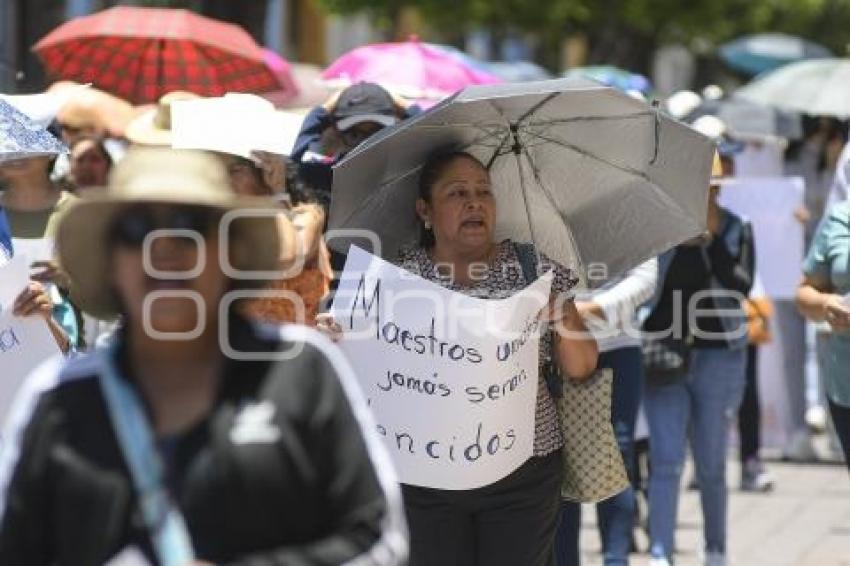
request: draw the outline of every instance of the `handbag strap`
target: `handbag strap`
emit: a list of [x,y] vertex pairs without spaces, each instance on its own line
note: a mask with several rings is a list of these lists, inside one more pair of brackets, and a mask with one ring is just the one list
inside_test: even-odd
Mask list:
[[528,243],[520,243],[514,242],[513,246],[527,284],[530,284],[537,279],[537,266],[538,266],[536,253],[533,245]]
[[185,521],[181,513],[174,505],[163,481],[164,467],[154,443],[154,437],[140,400],[128,382],[119,376],[115,363],[116,343],[113,341],[99,351],[101,370],[99,374],[99,381],[106,403],[112,424],[125,460],[128,465],[145,524],[152,539],[154,550],[162,566],[182,566],[194,560],[194,551]]
[[[537,279],[538,263],[537,254],[533,245],[528,243],[518,243],[514,242],[513,246],[527,284],[533,283]],[[563,379],[560,373],[558,365],[551,358],[544,361],[543,368],[544,378],[548,389],[552,398],[560,398],[563,394]]]

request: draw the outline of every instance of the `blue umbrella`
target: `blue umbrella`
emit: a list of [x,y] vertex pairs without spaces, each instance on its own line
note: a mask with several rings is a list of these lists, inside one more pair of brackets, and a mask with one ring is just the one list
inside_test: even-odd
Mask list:
[[450,56],[464,65],[477,71],[486,72],[491,72],[488,66],[488,64],[470,55],[466,52],[454,46],[445,44],[426,43],[427,46],[438,50]]
[[720,58],[729,66],[744,73],[755,75],[778,68],[789,63],[809,59],[831,58],[833,54],[825,47],[798,37],[779,33],[769,33],[745,36],[722,45],[719,49]]
[[487,72],[496,76],[507,82],[522,82],[554,79],[552,74],[542,67],[530,61],[481,61],[458,48],[450,45],[429,43],[428,45],[441,51],[451,56],[469,67],[482,72]]
[[589,78],[611,87],[625,92],[634,91],[647,95],[652,91],[652,85],[648,78],[643,75],[629,71],[610,65],[597,65],[595,66],[587,66],[570,69],[563,73],[563,77],[582,77]]
[[1,265],[11,258],[13,254],[11,232],[4,209],[0,206],[0,265]]
[[32,157],[62,154],[66,151],[66,146],[44,128],[4,100],[0,99],[0,162],[16,160]]

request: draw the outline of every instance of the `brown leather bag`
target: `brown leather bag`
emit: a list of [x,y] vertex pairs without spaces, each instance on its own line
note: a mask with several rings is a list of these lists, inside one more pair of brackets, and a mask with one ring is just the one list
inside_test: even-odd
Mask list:
[[770,327],[770,321],[774,313],[774,308],[772,302],[766,297],[748,298],[744,303],[747,318],[748,330],[748,343],[754,345],[760,345],[772,341],[772,335]]

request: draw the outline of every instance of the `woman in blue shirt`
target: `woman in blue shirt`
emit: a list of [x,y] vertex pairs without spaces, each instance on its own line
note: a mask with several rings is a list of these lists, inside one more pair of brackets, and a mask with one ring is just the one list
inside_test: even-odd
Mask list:
[[845,460],[850,467],[850,297],[850,201],[846,201],[835,206],[825,215],[818,228],[803,266],[804,278],[797,291],[797,305],[804,316],[815,321],[825,321],[830,324],[832,331],[826,338],[825,353],[821,369],[830,408],[830,412],[845,455]]

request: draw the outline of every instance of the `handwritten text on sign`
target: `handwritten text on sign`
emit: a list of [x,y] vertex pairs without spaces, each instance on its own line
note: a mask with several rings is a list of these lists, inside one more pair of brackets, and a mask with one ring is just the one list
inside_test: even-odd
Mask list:
[[333,314],[345,333],[341,345],[351,363],[378,422],[378,429],[393,457],[403,483],[445,489],[470,489],[490,484],[510,474],[532,455],[539,358],[539,313],[548,301],[552,278],[548,273],[524,290],[502,301],[479,299],[451,291],[416,276],[352,246],[334,303]]
[[39,316],[15,317],[10,310],[0,314],[0,365],[3,369],[0,384],[0,422],[4,421],[17,390],[28,374],[42,362],[61,352],[44,319]]

